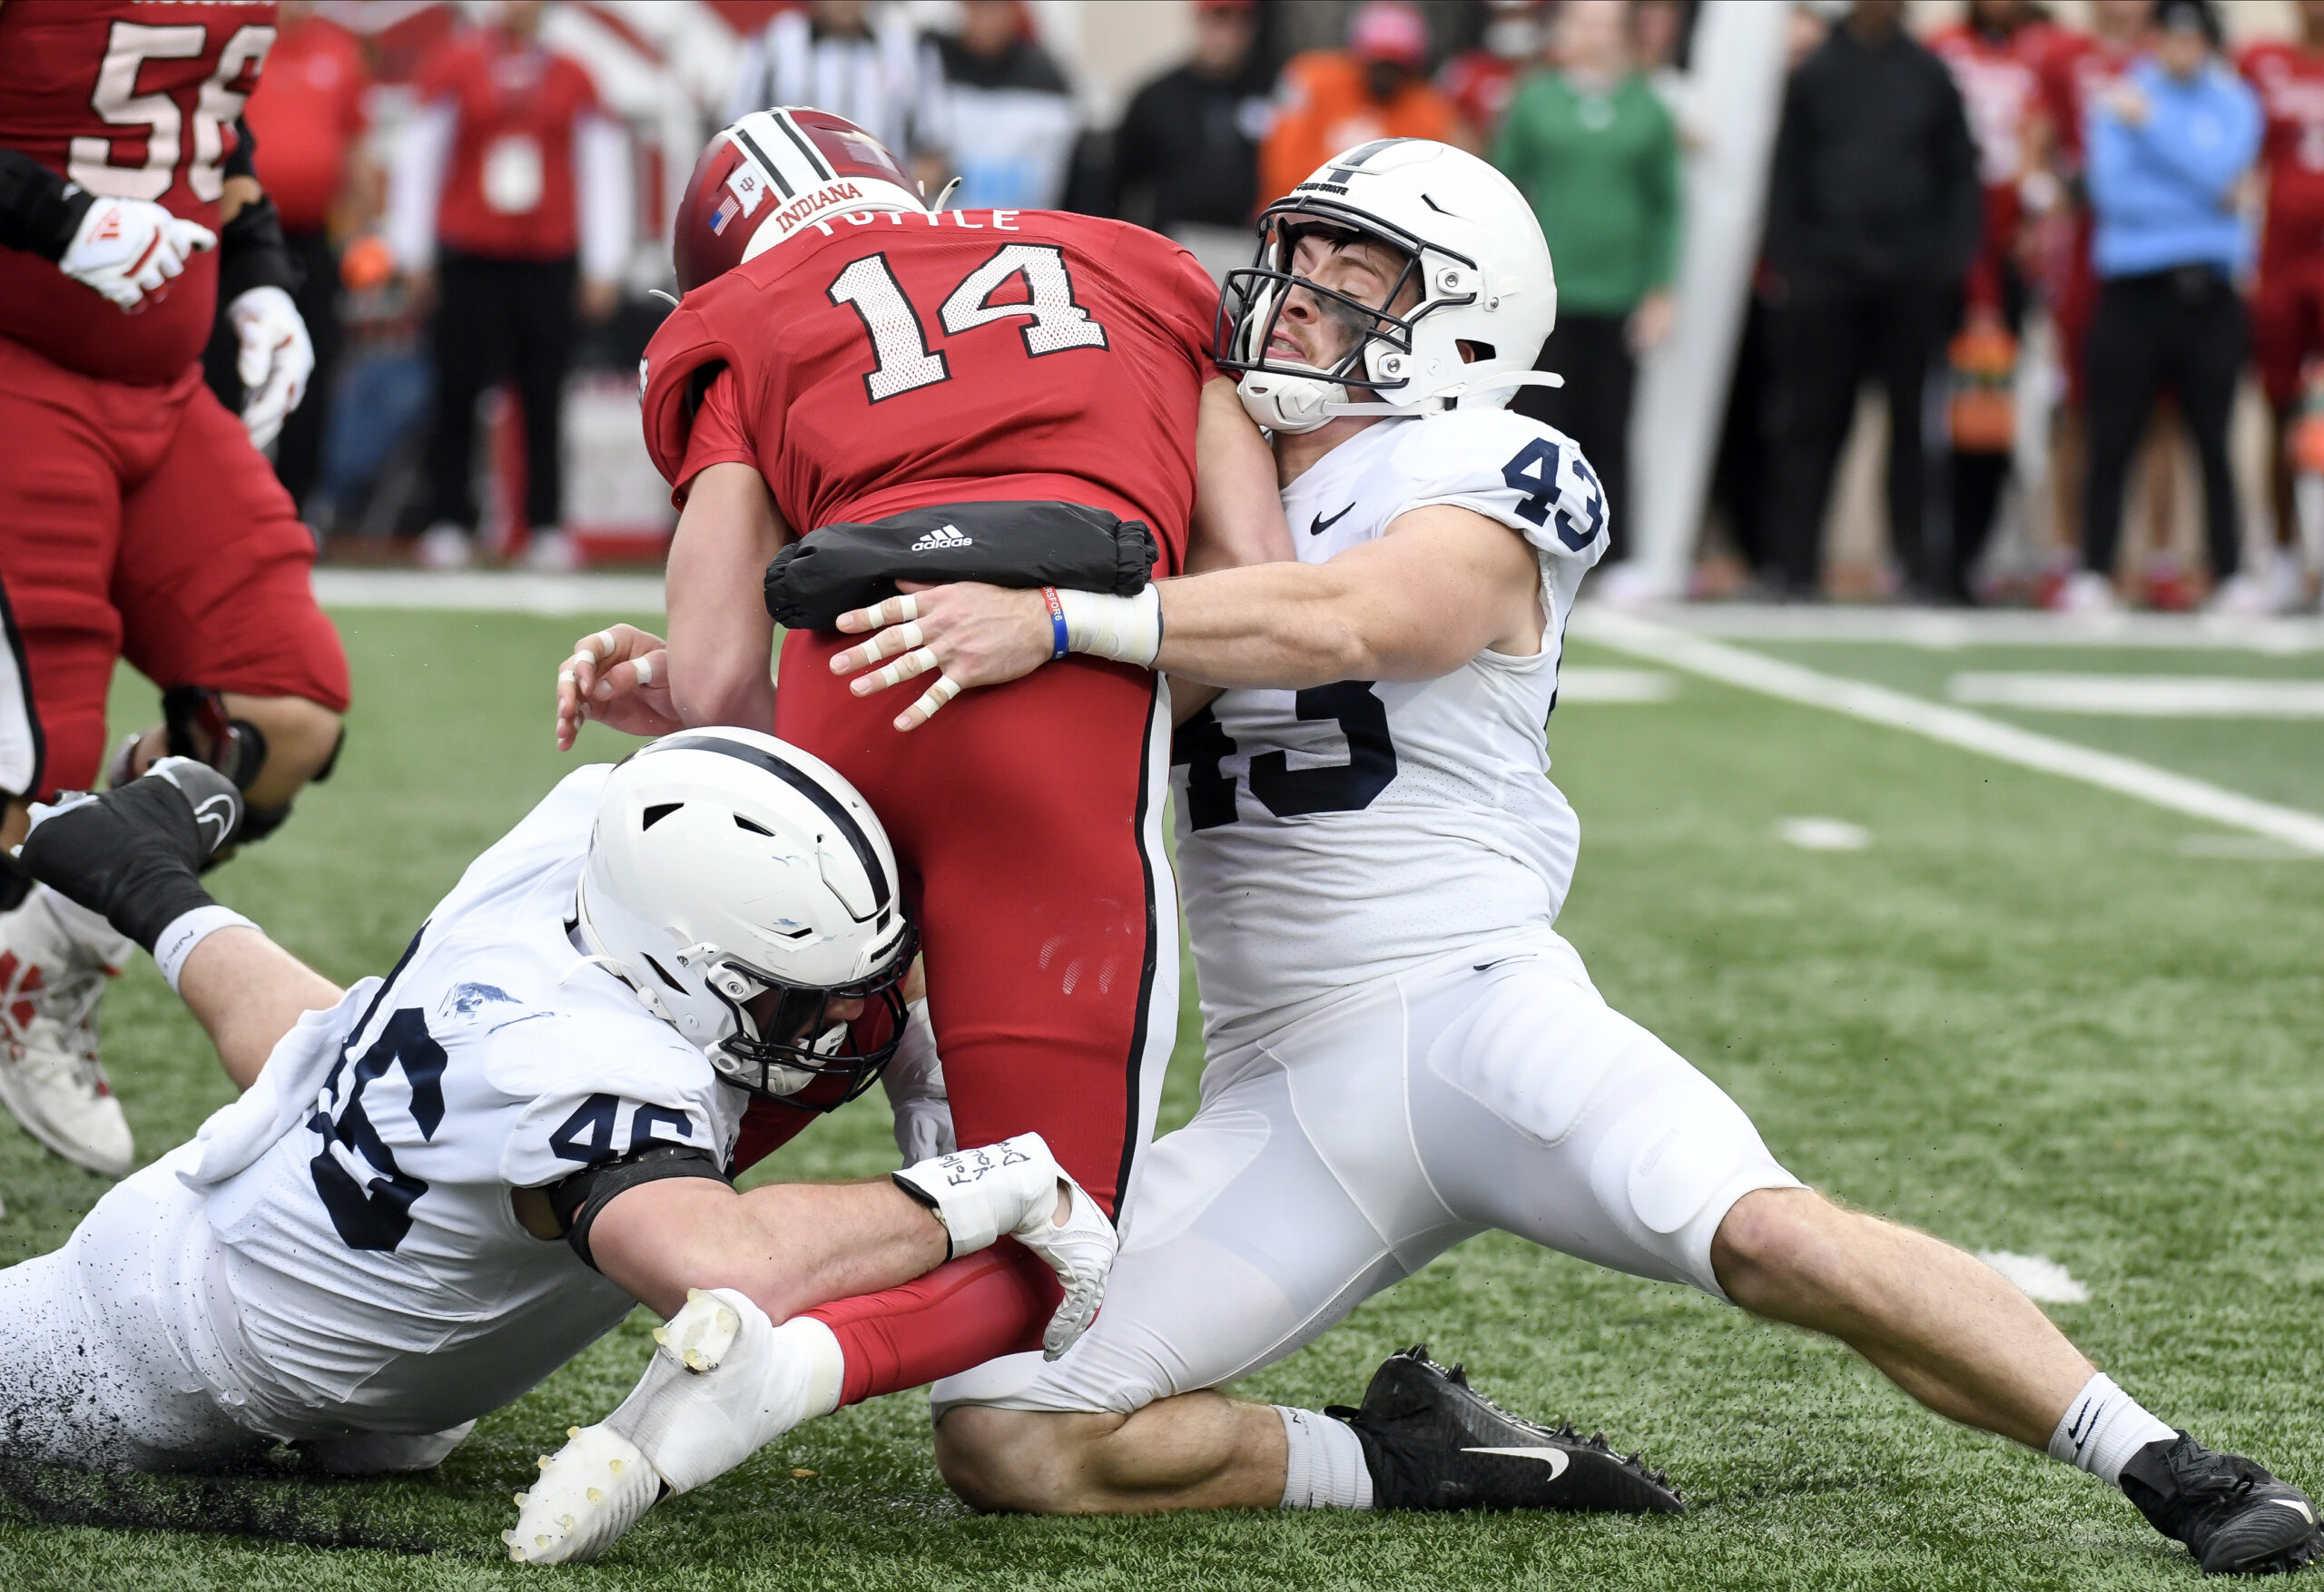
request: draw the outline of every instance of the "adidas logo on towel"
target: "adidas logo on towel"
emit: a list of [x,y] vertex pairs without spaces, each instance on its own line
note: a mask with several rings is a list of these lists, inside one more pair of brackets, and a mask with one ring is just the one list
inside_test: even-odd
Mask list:
[[911,545],[911,550],[916,553],[973,546],[973,539],[961,532],[953,525],[948,524],[924,535]]

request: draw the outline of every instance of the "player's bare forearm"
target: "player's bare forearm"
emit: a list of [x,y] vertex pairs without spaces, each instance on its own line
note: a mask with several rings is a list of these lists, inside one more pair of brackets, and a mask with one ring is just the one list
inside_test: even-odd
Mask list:
[[1165,583],[1161,586],[1163,636],[1155,666],[1190,680],[1224,687],[1299,689],[1344,679],[1418,680],[1442,676],[1492,646],[1528,651],[1538,644],[1538,565],[1529,546],[1503,526],[1464,509],[1433,506],[1402,516],[1383,538],[1350,548],[1320,565],[1269,564]]
[[694,477],[670,549],[665,583],[669,624],[669,684],[677,716],[688,724],[730,724],[766,731],[773,727],[773,689],[770,668],[773,627],[760,596],[766,565],[792,536],[759,472],[746,465],[712,465]]
[[764,1184],[742,1194],[714,1179],[688,1177],[644,1184],[617,1195],[600,1211],[588,1232],[591,1252],[604,1275],[666,1318],[684,1303],[689,1288],[731,1287],[744,1293],[777,1322],[823,1302],[900,1286],[943,1263],[949,1249],[945,1233],[928,1210],[890,1182]]
[[1196,492],[1186,564],[1187,573],[1196,574],[1296,556],[1282,509],[1275,459],[1257,427],[1244,410],[1232,381],[1222,377],[1207,382],[1202,395],[1196,437]]
[[253,928],[232,927],[212,932],[193,948],[180,971],[179,993],[216,1047],[222,1066],[238,1089],[247,1089],[256,1079],[275,1046],[307,1011],[329,1009],[345,992]]

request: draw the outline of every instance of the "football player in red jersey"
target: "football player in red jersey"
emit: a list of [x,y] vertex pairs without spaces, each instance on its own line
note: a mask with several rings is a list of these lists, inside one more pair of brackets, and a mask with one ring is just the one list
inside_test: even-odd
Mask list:
[[[2043,88],[2040,69],[2053,31],[2022,0],[1972,0],[1960,22],[1940,30],[1927,41],[1955,75],[1977,148],[1984,214],[1983,238],[1965,283],[1960,332],[1990,338],[2004,329],[2013,339],[2021,332],[2027,295],[2019,263],[2025,207],[2021,191],[2028,171],[2029,127],[2038,114]],[[1970,574],[1989,536],[2009,466],[2007,447],[1965,448],[1957,432],[1952,462],[1952,541],[1948,567],[1938,577],[1944,596],[1971,603]]]
[[[1078,504],[1146,524],[1159,548],[1155,575],[1290,555],[1270,453],[1210,356],[1218,291],[1190,254],[1156,234],[1118,222],[1044,211],[931,211],[891,154],[855,126],[821,111],[783,109],[750,115],[712,141],[680,207],[675,251],[683,300],[647,348],[643,395],[647,444],[683,506],[668,567],[669,646],[628,627],[586,644],[560,685],[560,741],[567,744],[603,674],[632,713],[607,722],[641,732],[719,722],[768,730],[839,769],[875,809],[895,846],[924,949],[928,997],[960,1143],[1002,1121],[1039,1133],[1091,1196],[1118,1220],[1153,1122],[1177,1015],[1177,898],[1159,830],[1172,723],[1167,690],[1145,668],[1078,653],[1038,674],[935,712],[957,689],[943,675],[905,715],[854,695],[829,666],[844,636],[794,629],[769,681],[773,624],[758,593],[770,559],[799,537],[941,506],[937,532],[1005,542],[1013,532],[979,505]],[[1038,1341],[1057,1290],[1045,1267],[1006,1244],[891,1292],[819,1308],[846,1358],[842,1403],[921,1383]],[[746,1165],[813,1119],[772,1103],[745,1120],[734,1160]],[[1124,637],[1116,658],[1150,662],[1152,635]],[[651,708],[631,692],[642,668],[655,688]],[[924,656],[889,665],[899,678],[926,672]]]
[[[273,4],[144,5],[115,0],[6,0],[0,7],[0,572],[19,625],[47,757],[34,796],[94,786],[105,756],[106,697],[117,656],[164,688],[165,723],[117,749],[113,777],[133,776],[167,750],[202,756],[234,777],[265,829],[280,822],[299,788],[329,769],[348,696],[347,663],[310,591],[314,543],[261,451],[299,400],[313,353],[286,289],[295,285],[273,210],[250,173],[250,145],[237,121],[277,33]],[[76,1163],[116,1176],[130,1170],[134,1146],[96,1056],[95,1006],[129,945],[63,899],[19,881],[0,896],[0,1097],[35,1136]],[[199,359],[222,310],[236,331],[248,400],[239,419],[205,388]]]
[[[2262,157],[2267,181],[2267,200],[2256,285],[2250,303],[2256,364],[2278,425],[2272,477],[2280,541],[2294,541],[2292,435],[2309,389],[2319,383],[2318,359],[2324,354],[2324,0],[2299,0],[2298,39],[2260,41],[2245,50],[2238,64],[2260,98],[2266,119]],[[2264,607],[2270,595],[2255,584],[2250,595]]]

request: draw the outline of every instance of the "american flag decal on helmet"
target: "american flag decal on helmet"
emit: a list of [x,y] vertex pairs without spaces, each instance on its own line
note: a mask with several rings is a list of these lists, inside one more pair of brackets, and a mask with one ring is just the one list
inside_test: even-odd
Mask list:
[[710,229],[714,235],[720,235],[743,209],[742,201],[730,191],[723,199],[709,219]]

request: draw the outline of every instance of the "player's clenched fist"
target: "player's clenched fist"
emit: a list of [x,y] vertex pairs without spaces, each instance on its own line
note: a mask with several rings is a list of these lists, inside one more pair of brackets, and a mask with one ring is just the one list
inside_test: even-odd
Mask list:
[[142,201],[102,198],[94,200],[59,260],[59,269],[69,277],[95,290],[126,312],[133,311],[184,270],[186,260],[193,252],[215,247],[218,239],[209,229],[175,216],[159,204]]
[[671,698],[665,646],[662,638],[624,623],[577,640],[573,654],[560,664],[557,683],[556,743],[560,751],[571,750],[582,724],[593,719],[622,732],[648,737],[660,736],[684,728]]

